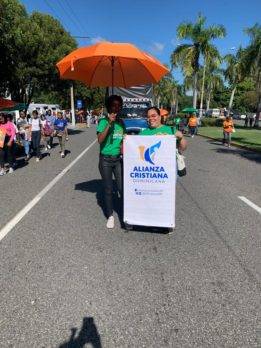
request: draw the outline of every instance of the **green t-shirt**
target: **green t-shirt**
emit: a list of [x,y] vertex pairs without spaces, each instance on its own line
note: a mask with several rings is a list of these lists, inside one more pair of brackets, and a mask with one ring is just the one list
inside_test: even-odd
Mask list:
[[[123,127],[120,123],[116,122],[114,122],[111,126],[111,128],[108,133],[107,137],[105,139],[100,145],[100,153],[104,155],[115,156],[120,155],[121,145],[125,131]],[[108,119],[106,118],[102,118],[104,119],[101,119],[97,127],[97,133],[101,133],[105,130],[109,123]]]
[[141,135],[173,135],[177,132],[176,131],[175,129],[174,132],[170,126],[163,125],[157,128],[148,128],[143,130],[138,134]]

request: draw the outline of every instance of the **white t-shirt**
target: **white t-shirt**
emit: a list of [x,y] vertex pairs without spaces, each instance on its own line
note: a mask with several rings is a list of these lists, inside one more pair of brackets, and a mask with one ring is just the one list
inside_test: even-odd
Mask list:
[[41,122],[40,118],[31,118],[29,122],[29,124],[31,125],[31,129],[32,133],[34,131],[38,131],[42,130],[40,128]]

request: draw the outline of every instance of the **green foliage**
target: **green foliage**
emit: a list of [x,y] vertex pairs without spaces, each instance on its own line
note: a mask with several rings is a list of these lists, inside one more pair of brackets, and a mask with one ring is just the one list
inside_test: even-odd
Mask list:
[[223,119],[212,118],[210,117],[206,117],[201,120],[201,127],[221,127],[223,124]]
[[[70,81],[61,80],[56,67],[56,63],[66,55],[77,47],[76,41],[63,27],[60,22],[49,15],[35,12],[30,15],[27,14],[25,8],[16,0],[0,0],[0,94],[4,95],[7,92],[11,93],[13,100],[29,103],[32,99],[34,102],[53,103],[59,103],[64,108],[69,107],[70,96],[69,93]],[[93,108],[102,104],[104,96],[104,90],[99,88],[91,89],[75,82],[75,90],[76,98],[88,100],[86,105]]]

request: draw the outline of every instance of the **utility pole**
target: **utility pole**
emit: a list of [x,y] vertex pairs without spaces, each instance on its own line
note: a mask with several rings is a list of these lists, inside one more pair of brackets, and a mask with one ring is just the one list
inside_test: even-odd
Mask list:
[[70,90],[71,106],[71,113],[72,121],[71,119],[72,123],[72,125],[74,128],[76,124],[75,119],[75,115],[74,100],[74,92],[73,83],[71,83]]
[[[70,88],[70,94],[71,104],[71,108],[72,126],[75,127],[76,123],[75,119],[75,115],[74,98],[74,90],[73,83],[72,81]],[[90,37],[86,36],[72,36],[72,37],[80,39],[90,39]]]

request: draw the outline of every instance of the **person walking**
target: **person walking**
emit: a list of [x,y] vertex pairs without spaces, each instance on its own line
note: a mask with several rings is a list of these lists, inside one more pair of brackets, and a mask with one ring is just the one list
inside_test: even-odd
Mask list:
[[15,135],[15,129],[10,122],[7,122],[7,118],[4,114],[0,114],[0,130],[1,134],[0,151],[0,176],[4,175],[5,173],[4,167],[5,163],[5,157],[7,157],[7,159],[9,166],[9,174],[13,173],[14,169],[13,168],[14,162],[13,151],[13,147]]
[[40,146],[42,129],[42,123],[37,110],[35,110],[32,112],[32,116],[29,122],[29,123],[31,127],[31,138],[32,148],[36,157],[36,162],[39,162],[41,158]]
[[248,127],[249,117],[249,116],[250,115],[246,114],[244,125],[244,127]]
[[227,116],[223,123],[223,144],[228,146],[230,149],[231,139],[232,133],[234,129],[234,126],[233,121],[231,116]]
[[87,128],[90,128],[91,126],[91,120],[92,118],[91,111],[87,110],[87,119],[86,117],[87,123]]
[[52,110],[49,109],[46,114],[45,119],[47,121],[46,123],[46,127],[48,130],[46,129],[46,132],[45,130],[43,131],[47,134],[48,132],[47,139],[47,148],[50,149],[53,147],[53,137],[54,127],[54,123],[56,119],[55,115],[52,114]]
[[20,138],[21,143],[22,142],[24,148],[25,156],[26,154],[25,160],[28,161],[30,157],[30,126],[26,118],[26,115],[24,111],[21,111],[19,115],[20,115],[19,119],[17,121],[17,125]]
[[68,141],[68,133],[67,126],[68,122],[67,121],[63,116],[62,112],[58,112],[57,115],[57,117],[54,123],[54,129],[55,133],[54,134],[58,137],[59,143],[61,150],[61,157],[64,158],[65,156],[65,141]]
[[252,128],[253,126],[254,121],[254,117],[253,113],[251,113],[249,119],[249,127]]
[[117,187],[120,197],[122,197],[122,171],[121,148],[125,130],[123,125],[119,118],[119,114],[122,108],[123,102],[122,97],[115,95],[111,95],[106,102],[106,106],[108,113],[106,117],[101,119],[97,127],[97,137],[100,145],[99,166],[99,170],[102,178],[104,191],[107,221],[106,225],[108,229],[114,228],[113,203],[113,174],[116,180]]
[[193,139],[193,137],[194,137],[197,126],[198,122],[197,124],[197,119],[196,114],[193,113],[190,117],[188,121],[188,125],[189,133]]

